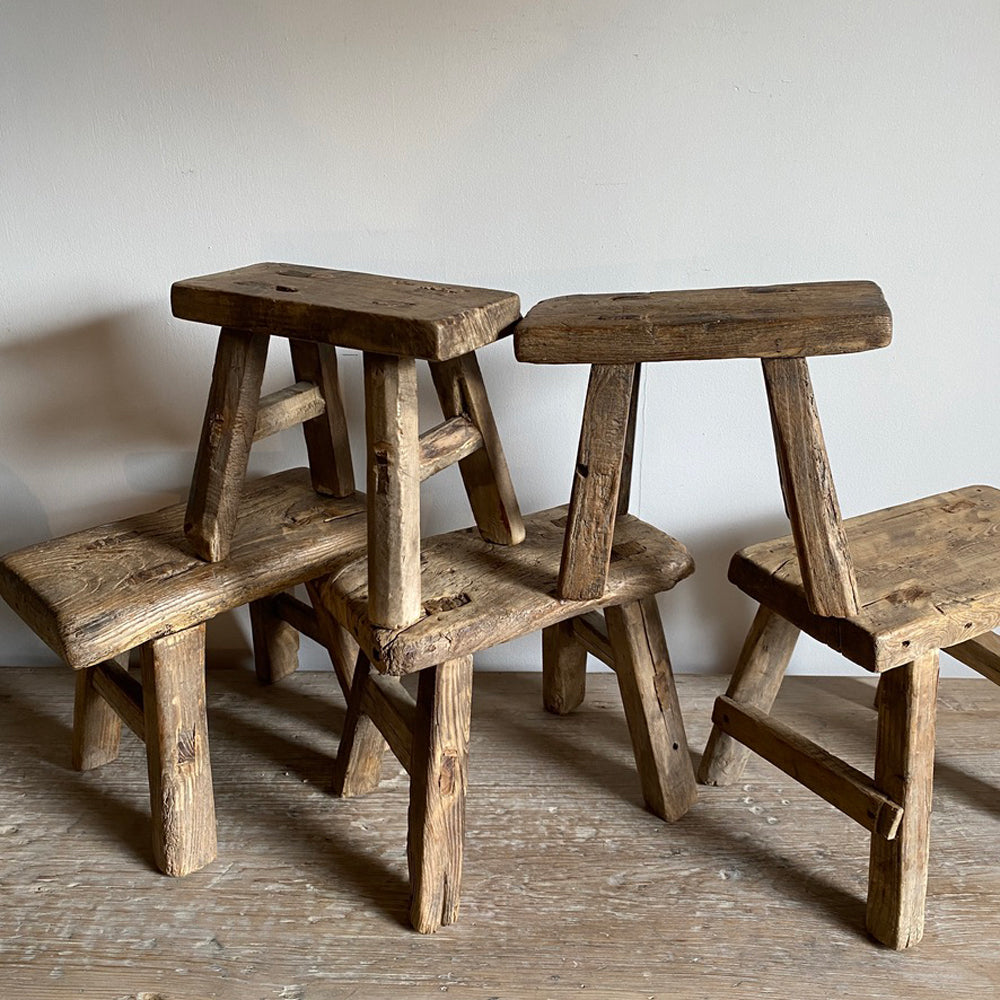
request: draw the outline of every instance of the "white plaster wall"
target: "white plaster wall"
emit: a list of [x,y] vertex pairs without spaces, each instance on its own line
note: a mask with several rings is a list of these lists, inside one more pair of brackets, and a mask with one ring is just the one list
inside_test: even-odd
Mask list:
[[[171,320],[167,290],[174,279],[269,258],[511,288],[526,305],[555,294],[865,277],[881,282],[895,315],[896,343],[879,354],[817,360],[814,377],[845,514],[972,482],[1000,480],[995,384],[1000,365],[995,272],[1000,256],[1000,7],[995,0],[633,0],[463,0],[296,0],[5,0],[0,6],[0,151],[0,547],[5,549],[180,499],[186,490],[211,365],[214,331]],[[724,580],[728,557],[738,545],[784,530],[758,366],[738,361],[650,367],[640,424],[634,510],[688,542],[700,567],[695,577],[661,600],[678,671],[729,671],[752,607]],[[585,379],[584,369],[517,366],[508,342],[485,351],[484,367],[525,510],[566,500]],[[0,664],[32,664],[55,659],[5,607],[0,612]],[[436,530],[469,522],[452,472],[425,487],[426,528]],[[305,458],[295,434],[258,445],[253,466],[268,471]],[[537,666],[537,641],[527,640],[482,656],[482,666]],[[209,632],[214,649],[247,649],[244,619],[225,615]],[[807,641],[796,655],[799,670],[844,670],[838,658]],[[289,367],[278,349],[269,384],[283,382]],[[346,378],[358,375],[356,355],[345,360]]]

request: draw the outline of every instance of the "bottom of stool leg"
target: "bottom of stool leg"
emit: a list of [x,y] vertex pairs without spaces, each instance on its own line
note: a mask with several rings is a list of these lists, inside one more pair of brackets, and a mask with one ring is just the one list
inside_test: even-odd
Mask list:
[[578,708],[585,698],[587,650],[574,638],[572,621],[568,620],[543,629],[542,636],[542,689],[544,710],[557,715],[566,715]]

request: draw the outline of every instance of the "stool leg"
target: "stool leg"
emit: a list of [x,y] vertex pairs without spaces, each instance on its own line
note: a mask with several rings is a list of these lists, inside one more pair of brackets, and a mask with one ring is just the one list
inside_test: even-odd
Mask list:
[[81,771],[93,769],[115,760],[119,754],[122,721],[120,717],[98,691],[95,685],[96,666],[77,671],[72,742],[72,767]]
[[298,669],[299,633],[295,628],[276,614],[273,609],[274,601],[269,597],[250,602],[249,608],[255,669],[258,681],[262,684],[276,683]]
[[168,875],[181,876],[201,868],[215,858],[217,851],[215,815],[209,755],[205,694],[204,652],[205,624],[146,643],[140,648],[147,758],[153,826],[153,852],[158,867]]
[[325,577],[318,580],[309,581],[306,585],[309,598],[316,615],[323,644],[327,650],[345,698],[349,700],[359,649],[358,645],[349,631],[340,624],[330,612],[322,598],[321,590]]
[[614,655],[616,671],[645,802],[652,812],[665,820],[674,821],[684,815],[697,798],[697,790],[666,644],[655,598],[651,597],[639,601],[605,609],[608,636]]
[[604,590],[613,541],[623,462],[625,454],[636,369],[636,365],[593,365],[591,371],[583,418],[558,584],[558,596],[566,601],[599,598]]
[[212,380],[185,518],[185,532],[196,555],[210,562],[223,560],[228,553],[237,518],[240,498],[250,448],[254,436],[260,392],[269,339],[268,335],[223,328],[220,334]]
[[372,667],[369,660],[363,653],[359,653],[348,698],[347,714],[334,766],[332,789],[334,794],[344,797],[352,797],[366,794],[374,790],[379,783],[386,742],[374,722],[362,709],[365,693]]
[[542,632],[542,691],[544,708],[553,714],[564,715],[573,711],[584,701],[586,686],[586,669],[587,653],[583,646],[574,638],[572,619],[544,628]]
[[460,461],[459,468],[477,525],[484,540],[500,544],[518,544],[524,539],[525,530],[518,503],[478,362],[474,352],[443,362],[430,362],[430,369],[444,416],[450,418],[466,415],[479,430],[483,440],[483,447]]
[[882,675],[878,691],[878,722],[874,778],[876,787],[905,809],[899,831],[892,841],[873,833],[871,843],[867,913],[867,927],[872,936],[890,947],[900,950],[917,943],[923,935],[932,800],[938,656],[936,650]]
[[[769,712],[776,697],[800,632],[798,628],[771,610],[760,605],[744,643],[735,669],[725,695],[742,705]],[[698,778],[703,784],[726,785],[739,780],[751,751],[714,725],[699,767]]]
[[463,657],[423,670],[419,676],[416,721],[413,742],[408,830],[408,858],[412,892],[411,922],[419,932],[428,933],[457,920],[462,869],[472,686],[472,657]]

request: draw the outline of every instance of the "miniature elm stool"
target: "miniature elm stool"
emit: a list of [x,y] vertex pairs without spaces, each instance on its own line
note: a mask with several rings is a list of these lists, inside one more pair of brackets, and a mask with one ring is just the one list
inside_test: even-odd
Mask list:
[[[646,361],[761,357],[783,493],[793,535],[743,549],[731,562],[729,578],[760,604],[726,695],[718,699],[699,777],[708,784],[737,781],[752,749],[864,826],[871,834],[867,927],[876,939],[896,949],[916,943],[922,935],[931,806],[938,649],[943,648],[994,681],[1000,683],[1000,640],[992,631],[1000,622],[1000,490],[976,485],[842,521],[811,386],[806,357],[881,348],[891,340],[891,317],[879,288],[868,281],[772,287],[572,297],[543,302],[530,312],[519,328],[515,347],[521,360],[551,363],[570,360],[624,366]],[[874,779],[862,773],[768,715],[801,629],[858,664],[879,675]],[[609,496],[598,502],[606,518],[613,518]],[[574,495],[581,505],[588,501],[580,483]],[[590,562],[599,577],[599,553]]]
[[[617,667],[645,800],[656,814],[673,820],[687,810],[696,791],[654,595],[671,587],[694,568],[686,551],[675,540],[631,517],[621,518],[606,592],[588,601],[562,602],[555,593],[566,508],[521,517],[474,351],[503,335],[520,316],[517,297],[508,293],[283,265],[257,266],[178,283],[172,296],[176,315],[223,325],[228,360],[217,367],[215,400],[237,400],[234,410],[221,403],[209,411],[189,517],[189,534],[208,558],[223,552],[248,445],[235,431],[251,422],[260,361],[248,362],[272,333],[292,337],[292,345],[349,346],[364,353],[368,553],[343,555],[326,577],[308,585],[316,614],[288,615],[289,603],[275,611],[286,623],[329,635],[346,627],[360,646],[356,667],[345,664],[342,645],[333,658],[349,704],[334,776],[334,790],[348,796],[375,788],[387,744],[411,776],[408,845],[412,890],[411,920],[424,933],[457,918],[461,875],[473,652],[529,632],[575,619],[552,655],[582,663],[588,648]],[[423,479],[458,461],[477,527],[420,541],[419,488]],[[428,360],[445,421],[418,436],[416,365],[418,359]],[[416,699],[402,686],[400,676],[419,672]]]

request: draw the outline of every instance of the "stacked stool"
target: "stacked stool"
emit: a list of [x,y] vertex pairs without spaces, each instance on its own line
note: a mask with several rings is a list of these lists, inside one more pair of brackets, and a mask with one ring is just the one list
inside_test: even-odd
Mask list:
[[[583,600],[563,600],[557,591],[567,507],[521,517],[474,351],[510,332],[520,313],[517,297],[507,293],[281,265],[257,265],[175,284],[173,310],[181,317],[243,330],[359,349],[364,355],[368,547],[366,554],[346,553],[309,589],[325,636],[346,628],[360,647],[357,665],[337,670],[348,695],[348,712],[334,773],[334,791],[353,796],[376,788],[386,744],[411,775],[408,850],[412,889],[411,921],[425,933],[458,916],[474,652],[542,628],[549,686],[577,687],[588,649],[617,669],[646,803],[667,820],[679,818],[694,800],[695,785],[654,595],[691,573],[691,559],[677,541],[630,516],[622,517],[609,544],[610,571],[595,592]],[[419,487],[423,480],[457,461],[478,527],[420,540]],[[241,475],[242,459],[210,474],[200,494],[214,500],[197,505],[190,519],[191,536],[217,544],[219,517],[199,518],[200,511],[229,509]],[[416,360],[428,361],[445,420],[418,435]],[[626,448],[605,457],[617,485],[626,460]],[[602,425],[606,416],[587,406],[583,436]],[[293,605],[279,601],[275,614],[289,624],[306,625],[306,616],[283,613]],[[243,380],[217,398],[253,399]],[[580,700],[550,692],[549,701],[562,712]],[[604,532],[607,526],[580,524],[581,543]],[[416,699],[403,687],[400,677],[418,672]],[[209,414],[205,431],[240,423]]]

